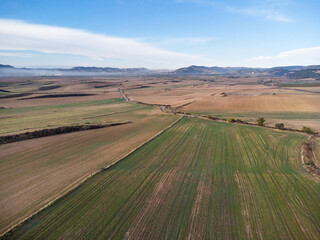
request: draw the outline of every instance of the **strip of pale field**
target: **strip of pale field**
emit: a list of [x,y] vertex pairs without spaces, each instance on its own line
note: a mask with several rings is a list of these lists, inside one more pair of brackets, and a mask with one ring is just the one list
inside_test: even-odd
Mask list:
[[[133,104],[123,104],[127,107],[114,109],[119,111],[128,110],[131,106],[131,112],[124,114],[112,115],[119,120],[133,120],[130,124],[102,129],[91,130],[29,140],[2,145],[0,147],[1,156],[0,163],[0,232],[2,232],[32,213],[53,199],[91,173],[120,159],[133,149],[139,146],[177,119],[175,115],[164,115],[160,110],[154,109],[149,110],[139,109]],[[47,124],[50,121],[55,121],[58,125],[58,118],[50,119],[51,115],[47,116],[44,113],[42,121]],[[101,109],[97,106],[97,111],[93,112],[96,114],[100,111],[105,114],[114,112],[106,108]],[[67,115],[69,110],[72,116],[78,108],[65,108]],[[36,124],[34,121],[20,122],[26,125],[30,123]],[[65,121],[62,117],[61,122]],[[89,112],[83,112],[84,115]],[[35,115],[39,118],[39,114]],[[73,121],[72,117],[69,121]]]
[[115,165],[91,178],[75,190],[29,220],[19,228],[7,235],[4,239],[123,239],[295,239],[318,239],[320,232],[320,185],[312,179],[302,167],[300,156],[301,144],[307,138],[303,135],[276,131],[254,127],[215,122],[192,118],[184,118],[175,125]]

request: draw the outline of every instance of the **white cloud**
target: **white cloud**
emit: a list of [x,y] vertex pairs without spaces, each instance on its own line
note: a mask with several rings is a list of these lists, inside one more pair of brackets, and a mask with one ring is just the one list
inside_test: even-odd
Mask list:
[[36,56],[35,54],[22,53],[6,52],[0,52],[0,56],[11,57],[17,57],[28,58]]
[[248,16],[261,17],[266,19],[267,20],[275,21],[280,22],[288,23],[293,22],[293,19],[290,18],[277,10],[259,7],[238,8],[235,8],[227,7],[227,10],[231,12],[243,14]]
[[260,56],[249,59],[248,61],[252,64],[252,63],[257,66],[262,66],[269,67],[273,66],[290,65],[313,65],[320,64],[320,45],[319,47],[305,48],[296,49],[282,52],[277,55],[273,56]]
[[255,4],[251,6],[245,7],[237,7],[226,4],[220,1],[214,0],[176,0],[177,3],[186,3],[184,2],[194,3],[200,5],[206,5],[210,6],[232,13],[241,14],[246,16],[250,16],[263,18],[271,21],[287,23],[294,22],[294,20],[286,15],[280,11],[280,9],[290,4],[290,0],[269,0],[259,1]]
[[202,57],[184,53],[179,53],[165,50],[135,39],[115,37],[106,35],[92,33],[82,30],[60,27],[27,23],[22,21],[6,19],[0,19],[0,50],[30,50],[48,53],[57,53],[79,55],[90,57],[95,60],[110,59],[121,59],[143,63],[150,63],[145,65],[157,67],[174,67],[195,64],[210,64],[211,60]]
[[152,41],[153,44],[161,46],[162,44],[163,46],[170,45],[175,46],[177,45],[179,46],[184,45],[182,46],[191,45],[198,45],[205,44],[212,41],[217,39],[218,38],[210,37],[165,37],[163,38],[154,38],[146,39],[148,42],[148,40]]

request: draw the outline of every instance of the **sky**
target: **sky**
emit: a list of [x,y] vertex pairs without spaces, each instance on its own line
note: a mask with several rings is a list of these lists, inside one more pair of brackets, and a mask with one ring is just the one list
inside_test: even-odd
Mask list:
[[314,0],[126,0],[0,0],[0,64],[8,64],[18,67],[62,67],[85,66],[110,67],[144,67],[152,69],[174,69],[191,65],[222,66],[264,67],[320,64],[320,0]]

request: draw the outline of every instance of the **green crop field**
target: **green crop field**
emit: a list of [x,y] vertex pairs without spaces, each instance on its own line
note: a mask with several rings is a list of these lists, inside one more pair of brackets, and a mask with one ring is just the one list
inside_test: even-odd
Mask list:
[[302,167],[300,156],[301,144],[307,138],[303,135],[270,130],[261,128],[216,122],[193,118],[184,118],[172,127],[112,167],[96,175],[69,194],[62,198],[54,204],[30,219],[14,231],[5,236],[4,239],[166,239],[318,239],[320,235],[320,185],[312,179]]
[[32,107],[0,109],[0,134],[9,134],[13,132],[28,131],[45,128],[52,128],[61,126],[90,123],[106,123],[115,122],[134,121],[139,114],[141,119],[145,115],[141,115],[143,111],[152,109],[152,107],[125,102],[123,99],[117,98],[114,99],[100,100],[66,104]]

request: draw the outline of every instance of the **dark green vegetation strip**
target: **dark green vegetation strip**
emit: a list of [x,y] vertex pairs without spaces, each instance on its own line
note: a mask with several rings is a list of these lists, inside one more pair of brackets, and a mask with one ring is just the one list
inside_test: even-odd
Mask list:
[[115,165],[98,174],[15,230],[6,235],[3,239],[119,239],[127,238],[136,239],[288,239],[318,239],[320,232],[320,184],[312,180],[301,165],[300,152],[302,143],[307,137],[298,134],[273,131],[266,129],[215,122],[200,119],[184,118],[178,123]]
[[11,95],[0,96],[0,99],[10,98],[21,97],[31,95],[31,93],[21,93],[19,94],[9,94]]
[[0,136],[0,144],[2,144],[20,141],[30,139],[49,136],[61,134],[74,132],[88,130],[102,128],[116,126],[130,123],[132,122],[120,122],[122,123],[101,124],[80,125],[70,126],[65,126],[56,128],[44,129],[31,132],[27,132],[18,134],[4,136]]
[[93,96],[97,94],[85,94],[77,93],[75,94],[49,94],[32,97],[22,98],[18,99],[21,100],[36,99],[51,98],[56,98],[67,97],[71,97],[88,96]]

